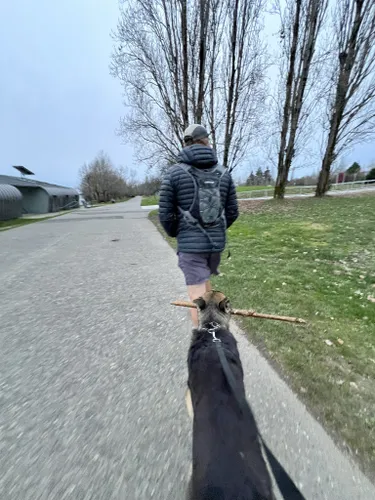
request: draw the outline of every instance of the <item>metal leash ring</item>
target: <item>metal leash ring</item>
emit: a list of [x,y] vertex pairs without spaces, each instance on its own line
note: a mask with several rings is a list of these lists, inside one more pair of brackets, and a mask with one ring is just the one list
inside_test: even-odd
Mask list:
[[211,333],[211,334],[213,338],[213,342],[217,342],[221,343],[221,339],[217,338],[215,334],[215,330],[212,330],[208,332]]

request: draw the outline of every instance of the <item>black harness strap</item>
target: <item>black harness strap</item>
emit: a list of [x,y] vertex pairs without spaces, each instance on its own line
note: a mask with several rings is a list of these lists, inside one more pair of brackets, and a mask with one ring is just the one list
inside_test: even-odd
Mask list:
[[[285,500],[305,500],[305,498],[295,484],[283,467],[270,450],[259,433],[259,438],[264,448],[272,472],[281,494]],[[221,345],[221,340],[216,338],[216,337],[213,333],[213,341],[216,345],[217,351],[222,367],[224,373],[227,380],[228,384],[236,399],[240,408],[242,414],[251,414],[251,418],[253,419],[252,413],[249,404],[245,398],[239,396],[237,388],[237,384],[229,365],[223,348]]]

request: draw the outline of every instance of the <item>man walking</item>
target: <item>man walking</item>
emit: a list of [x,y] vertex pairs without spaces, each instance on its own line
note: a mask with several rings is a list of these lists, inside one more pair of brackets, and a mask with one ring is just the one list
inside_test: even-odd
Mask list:
[[[178,247],[177,251],[178,259],[178,264],[184,275],[190,301],[200,297],[207,291],[211,290],[210,279],[211,274],[219,274],[218,268],[220,263],[221,254],[225,247],[226,241],[226,229],[230,227],[238,217],[238,206],[235,188],[232,178],[228,170],[218,165],[217,157],[209,142],[207,130],[201,125],[192,123],[184,132],[184,146],[177,158],[178,163],[171,167],[163,180],[160,192],[159,209],[159,216],[160,222],[168,235],[177,238]],[[192,308],[191,313],[194,326],[198,326],[197,311]]]

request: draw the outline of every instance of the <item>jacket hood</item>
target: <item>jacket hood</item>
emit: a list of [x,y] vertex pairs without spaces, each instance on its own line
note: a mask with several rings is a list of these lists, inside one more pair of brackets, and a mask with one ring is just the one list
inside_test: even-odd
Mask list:
[[178,162],[187,164],[195,167],[204,169],[209,168],[215,166],[218,162],[217,158],[216,153],[211,147],[200,144],[194,144],[183,148],[180,152],[177,157]]

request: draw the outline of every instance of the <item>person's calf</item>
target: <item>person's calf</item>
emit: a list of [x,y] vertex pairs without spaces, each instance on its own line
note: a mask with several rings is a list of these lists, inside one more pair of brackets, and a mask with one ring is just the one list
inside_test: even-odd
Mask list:
[[[188,286],[188,294],[191,301],[192,301],[204,295],[206,291],[210,291],[206,287],[211,287],[210,283],[211,282],[207,281],[206,282],[196,285],[192,285]],[[191,311],[191,316],[192,322],[195,328],[199,327],[198,326],[198,315],[197,310],[192,308]]]

